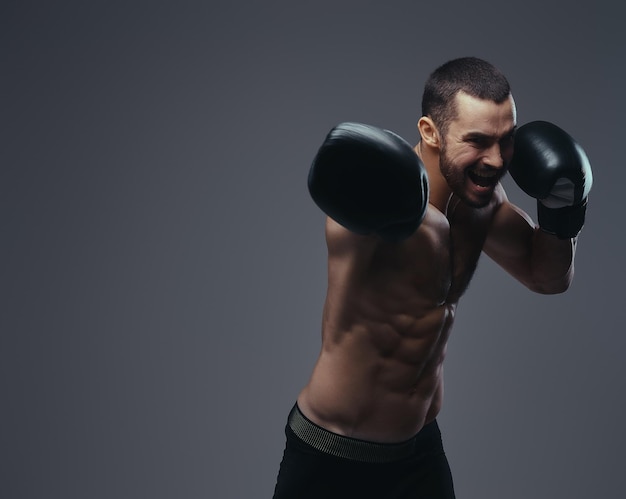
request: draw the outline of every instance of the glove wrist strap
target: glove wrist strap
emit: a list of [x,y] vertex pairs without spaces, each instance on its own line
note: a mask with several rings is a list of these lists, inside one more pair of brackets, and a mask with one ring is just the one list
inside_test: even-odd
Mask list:
[[584,225],[587,203],[587,197],[582,202],[576,205],[559,208],[548,208],[539,201],[537,202],[538,220],[540,228],[546,232],[556,235],[559,239],[569,239],[577,236]]

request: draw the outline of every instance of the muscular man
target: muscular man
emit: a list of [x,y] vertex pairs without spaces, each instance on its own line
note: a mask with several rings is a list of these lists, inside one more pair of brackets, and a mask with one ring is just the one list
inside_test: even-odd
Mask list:
[[[435,70],[426,82],[418,127],[420,140],[414,148],[392,132],[357,123],[343,123],[331,130],[315,158],[309,174],[309,192],[327,216],[328,290],[323,314],[322,349],[310,379],[298,397],[286,426],[287,442],[275,491],[274,499],[339,498],[454,498],[452,479],[436,420],[443,398],[443,363],[457,303],[466,289],[482,251],[530,289],[545,294],[565,292],[572,280],[576,239],[583,224],[587,198],[591,185],[591,170],[583,149],[564,131],[548,122],[532,122],[517,129],[515,104],[506,78],[490,64],[474,57],[452,60]],[[519,208],[509,202],[500,181],[508,169],[523,190],[538,200],[538,226]]]

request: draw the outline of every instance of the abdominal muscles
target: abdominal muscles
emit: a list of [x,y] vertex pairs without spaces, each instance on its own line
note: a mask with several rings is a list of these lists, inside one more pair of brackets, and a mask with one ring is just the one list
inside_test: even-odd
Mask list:
[[448,337],[454,314],[454,306],[446,303],[433,307],[418,307],[422,312],[418,317],[379,311],[385,320],[379,322],[375,307],[358,311],[359,321],[346,328],[325,320],[323,348],[310,381],[298,399],[300,409],[313,421],[331,431],[351,437],[380,442],[398,442],[412,437],[427,423],[433,420],[441,407],[443,391],[443,365]]

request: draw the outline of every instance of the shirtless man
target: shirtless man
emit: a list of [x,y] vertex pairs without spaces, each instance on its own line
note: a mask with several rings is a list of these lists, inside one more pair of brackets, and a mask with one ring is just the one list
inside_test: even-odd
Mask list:
[[[431,74],[425,86],[418,129],[421,141],[413,148],[392,132],[356,123],[343,123],[332,129],[314,160],[309,176],[309,192],[327,216],[328,288],[323,316],[322,351],[310,378],[288,418],[286,447],[275,491],[274,499],[339,498],[454,498],[452,480],[436,420],[443,399],[443,362],[457,304],[468,285],[482,251],[530,289],[545,294],[565,292],[571,282],[577,235],[582,227],[592,175],[585,153],[566,132],[546,122],[533,122],[517,129],[515,104],[506,78],[490,64],[477,58],[463,58],[447,62]],[[500,181],[508,169],[523,190],[538,200],[539,226],[519,208],[509,202]]]

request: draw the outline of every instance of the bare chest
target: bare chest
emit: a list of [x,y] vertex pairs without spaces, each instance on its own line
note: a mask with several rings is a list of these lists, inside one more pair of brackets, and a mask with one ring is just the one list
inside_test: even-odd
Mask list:
[[[329,238],[329,299],[327,305],[333,310],[337,304],[366,304],[366,310],[382,309],[386,312],[411,315],[407,310],[412,310],[414,315],[420,315],[446,303],[451,304],[456,303],[468,287],[477,265],[487,233],[488,219],[480,210],[456,209],[447,217],[431,206],[419,230],[408,240],[401,244],[359,245],[360,236],[355,236],[342,229],[338,231],[339,237]],[[344,314],[347,307],[340,307]]]
[[461,205],[453,208],[448,214],[449,236],[450,287],[448,291],[448,302],[456,302],[466,290],[473,276],[484,245],[488,230],[489,216],[489,211],[485,209],[481,210],[469,208]]
[[453,211],[447,218],[443,215],[428,217],[422,231],[422,238],[416,241],[413,263],[410,267],[414,269],[413,282],[420,293],[428,296],[438,303],[456,303],[467,289],[476,269],[487,234],[488,218],[484,212],[462,208]]

